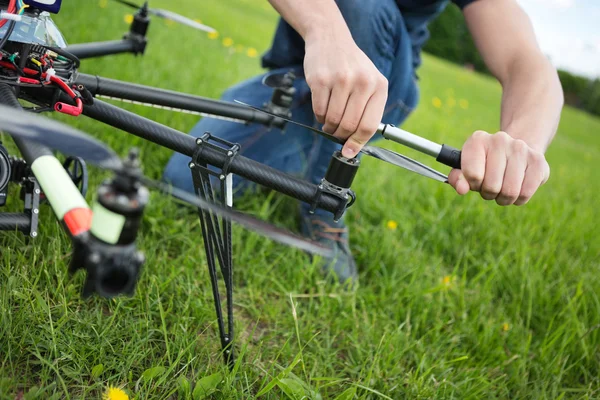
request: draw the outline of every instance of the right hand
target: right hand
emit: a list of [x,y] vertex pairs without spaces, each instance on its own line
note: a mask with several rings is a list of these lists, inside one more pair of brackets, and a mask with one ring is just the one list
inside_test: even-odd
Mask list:
[[381,122],[387,99],[388,81],[355,43],[348,31],[339,32],[327,27],[305,38],[306,44],[304,66],[306,80],[312,92],[313,110],[318,122],[324,124],[323,130],[347,141],[342,150],[342,156],[349,158],[354,158],[371,137],[375,134]]

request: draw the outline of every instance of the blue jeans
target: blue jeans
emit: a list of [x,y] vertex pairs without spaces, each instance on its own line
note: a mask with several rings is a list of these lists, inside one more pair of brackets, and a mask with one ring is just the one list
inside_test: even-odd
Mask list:
[[[403,16],[397,6],[395,0],[338,0],[338,5],[357,44],[389,81],[388,99],[383,119],[383,123],[401,124],[418,103],[418,96],[415,69],[419,62],[418,58],[419,48],[415,48],[415,33],[409,27],[423,25],[418,23],[419,16]],[[207,132],[231,142],[240,144],[242,155],[288,173],[302,177],[317,184],[323,178],[332,155],[341,146],[304,129],[290,124],[283,130],[266,127],[258,124],[242,124],[204,117],[193,129],[190,134],[196,138]],[[285,21],[281,20],[277,28],[272,47],[263,58],[263,66],[277,72],[294,70],[299,79],[295,81],[296,93],[292,108],[292,119],[307,125],[318,126],[312,110],[310,90],[303,76],[304,41]],[[239,100],[258,107],[269,101],[273,90],[261,84],[264,74],[240,83],[228,89],[221,98],[226,101]],[[164,172],[164,179],[179,188],[194,192],[189,165],[190,157],[176,153],[169,161]],[[237,189],[248,187],[242,178],[234,177],[234,185]],[[317,212],[323,215],[333,215],[323,212]]]

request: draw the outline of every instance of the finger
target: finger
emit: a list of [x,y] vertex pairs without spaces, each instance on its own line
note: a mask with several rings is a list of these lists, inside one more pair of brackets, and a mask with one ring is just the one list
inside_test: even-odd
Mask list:
[[448,182],[456,191],[460,195],[464,195],[468,192],[470,188],[469,184],[461,170],[457,169],[452,169],[448,177]]
[[538,189],[542,185],[548,180],[549,174],[549,166],[542,158],[541,160],[534,160],[529,162],[525,173],[525,177],[522,184],[520,193],[518,198],[514,204],[518,206],[524,205],[528,202]]
[[486,161],[485,174],[481,187],[480,193],[482,198],[486,200],[491,200],[496,199],[502,188],[504,174],[505,174],[507,163],[505,148],[496,148],[488,152]]
[[485,176],[485,170],[487,154],[486,153],[486,142],[491,135],[483,131],[476,131],[465,143],[462,150],[461,165],[461,169],[465,178],[469,184],[470,190],[476,191],[480,191],[481,185]]
[[333,134],[335,136],[344,139],[348,138],[358,130],[366,110],[366,106],[371,96],[371,92],[366,93],[355,91],[351,93],[351,94],[347,104],[341,121],[338,127]]
[[313,111],[315,115],[318,122],[322,124],[325,123],[326,116],[331,93],[330,89],[328,87],[319,85],[311,89],[312,93],[312,97]]
[[370,99],[364,111],[358,130],[348,138],[342,150],[342,154],[344,157],[351,158],[356,156],[362,148],[376,132],[382,119],[385,106],[387,99],[387,90],[377,90]]
[[504,206],[513,205],[518,198],[520,194],[527,167],[527,148],[522,148],[522,146],[518,144],[517,149],[514,149],[508,161],[504,175],[501,191],[496,198],[497,204]]
[[323,129],[325,132],[333,134],[337,129],[341,121],[345,111],[348,100],[350,96],[350,92],[348,88],[339,84],[334,86],[329,101]]

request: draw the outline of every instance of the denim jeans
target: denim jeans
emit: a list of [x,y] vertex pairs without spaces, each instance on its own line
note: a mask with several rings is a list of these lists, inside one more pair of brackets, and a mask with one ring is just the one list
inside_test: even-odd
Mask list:
[[[415,36],[422,36],[422,31],[410,27],[424,27],[419,15],[402,15],[394,0],[338,0],[338,5],[356,43],[388,80],[389,84],[388,99],[382,122],[400,125],[417,105],[418,95],[415,70],[419,62],[419,46],[415,46]],[[302,128],[290,124],[283,130],[267,127],[257,124],[242,124],[218,119],[204,118],[189,133],[197,138],[205,132],[210,132],[216,136],[241,145],[241,154],[272,167],[317,183],[323,178],[332,155],[340,146]],[[299,79],[295,81],[296,94],[292,107],[292,119],[307,125],[318,126],[312,110],[310,90],[303,76],[304,41],[285,21],[281,20],[277,28],[271,49],[263,56],[263,65],[273,72],[283,72],[294,70]],[[239,100],[258,107],[269,101],[273,90],[261,84],[264,74],[240,83],[228,89],[221,98],[226,101]],[[179,188],[193,192],[191,174],[188,167],[189,157],[176,153],[169,161],[164,172],[164,179]],[[248,187],[243,178],[234,177],[234,185],[237,189]],[[317,212],[323,216],[332,214]]]

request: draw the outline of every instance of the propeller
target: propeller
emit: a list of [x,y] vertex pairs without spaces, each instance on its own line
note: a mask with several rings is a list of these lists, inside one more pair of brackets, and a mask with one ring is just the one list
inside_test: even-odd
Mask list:
[[134,3],[127,0],[113,0],[115,1],[135,9],[139,9],[145,7],[148,12],[149,13],[158,17],[166,19],[171,20],[178,23],[183,24],[196,29],[207,32],[215,32],[215,29],[188,18],[176,13],[167,10],[154,8],[149,8],[147,2],[144,3],[144,6],[140,6]]
[[[131,175],[115,152],[103,143],[89,136],[78,130],[58,122],[43,117],[4,106],[0,106],[0,130],[11,136],[33,141],[67,155],[80,157],[98,167],[120,173]],[[250,230],[254,231],[279,243],[299,249],[319,256],[332,257],[332,250],[314,241],[308,240],[261,220],[205,200],[202,198],[171,186],[162,182],[156,181],[142,175],[135,176],[146,185],[173,197],[190,206],[208,211],[237,223]]]
[[[447,176],[410,158],[390,150],[378,147],[368,146],[362,148],[361,153],[378,159],[413,172],[440,182],[447,182]],[[235,100],[236,103],[244,105],[260,112],[268,114],[272,116],[283,120],[289,123],[302,127],[320,135],[329,140],[343,145],[345,140],[334,136],[321,130],[286,118],[281,116],[237,100]]]

